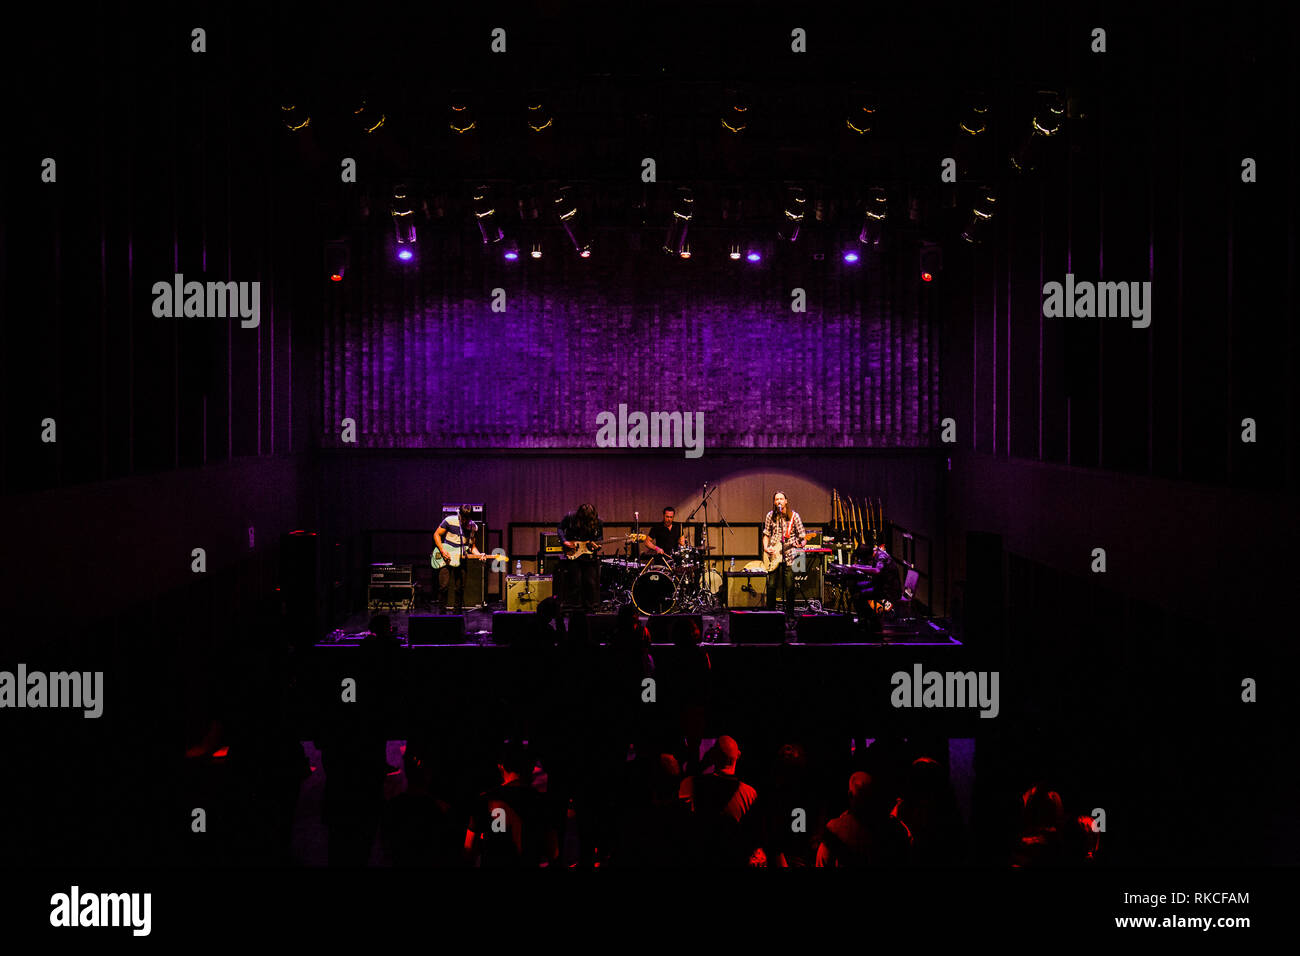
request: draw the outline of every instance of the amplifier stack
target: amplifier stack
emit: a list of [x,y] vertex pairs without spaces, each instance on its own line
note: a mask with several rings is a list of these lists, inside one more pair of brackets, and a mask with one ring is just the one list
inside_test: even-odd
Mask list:
[[411,610],[414,606],[414,589],[413,570],[411,565],[400,565],[392,563],[377,563],[370,566],[370,570],[367,595],[367,606],[369,611],[386,610]]

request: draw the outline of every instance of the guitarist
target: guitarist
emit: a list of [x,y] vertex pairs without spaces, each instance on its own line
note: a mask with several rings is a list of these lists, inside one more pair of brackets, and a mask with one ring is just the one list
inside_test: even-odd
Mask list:
[[464,612],[463,603],[466,575],[465,558],[482,560],[486,558],[478,549],[473,539],[478,530],[478,524],[470,520],[471,510],[465,506],[461,506],[457,514],[449,516],[442,521],[434,533],[435,547],[447,564],[449,573],[447,601],[443,604],[446,613],[460,614]]
[[768,610],[775,610],[779,586],[784,597],[786,612],[791,611],[795,588],[794,571],[790,563],[796,551],[801,551],[806,539],[802,519],[798,512],[792,510],[784,493],[778,491],[774,497],[774,508],[765,517],[762,541],[767,571],[766,599]]
[[559,543],[565,553],[556,571],[562,576],[561,599],[564,605],[593,611],[599,600],[600,565],[598,555],[594,550],[578,555],[578,542],[599,542],[603,537],[603,526],[593,505],[584,502],[576,511],[565,515],[558,527]]

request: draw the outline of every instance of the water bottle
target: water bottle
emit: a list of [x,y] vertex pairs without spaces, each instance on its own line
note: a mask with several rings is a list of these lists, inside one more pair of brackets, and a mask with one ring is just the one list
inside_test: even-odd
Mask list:
[[734,573],[735,567],[736,558],[733,556],[730,561],[730,566],[729,570]]
[[517,559],[515,566],[515,576],[522,576],[522,563],[520,559]]

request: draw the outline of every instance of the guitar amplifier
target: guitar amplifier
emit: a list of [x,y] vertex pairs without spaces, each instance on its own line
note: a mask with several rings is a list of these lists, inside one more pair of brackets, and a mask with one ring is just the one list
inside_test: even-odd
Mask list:
[[540,536],[541,541],[540,544],[539,553],[545,555],[553,554],[558,555],[564,553],[560,544],[558,533],[547,533],[543,532]]
[[529,575],[520,576],[511,575],[507,576],[507,593],[506,597],[507,611],[536,611],[538,603],[552,596],[553,579],[549,576]]
[[823,602],[823,571],[821,555],[807,557],[807,571],[803,573],[796,572],[794,576],[795,580],[795,596],[797,600]]
[[766,573],[761,571],[737,571],[723,573],[726,580],[726,607],[731,608],[757,608],[766,606]]
[[414,606],[414,585],[410,583],[404,584],[372,583],[368,586],[367,595],[367,610],[374,611],[383,609],[392,610],[411,610]]
[[386,585],[413,585],[413,570],[412,565],[400,565],[388,562],[386,563],[374,563],[370,565],[370,573],[369,582],[371,586]]

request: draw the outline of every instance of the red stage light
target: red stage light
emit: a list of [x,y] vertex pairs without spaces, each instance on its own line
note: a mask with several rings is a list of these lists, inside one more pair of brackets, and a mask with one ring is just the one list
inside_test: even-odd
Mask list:
[[330,276],[331,281],[338,282],[342,281],[343,278],[342,275],[335,273]]
[[931,273],[927,272],[922,272],[921,276],[924,282],[928,282],[932,281],[933,277]]

